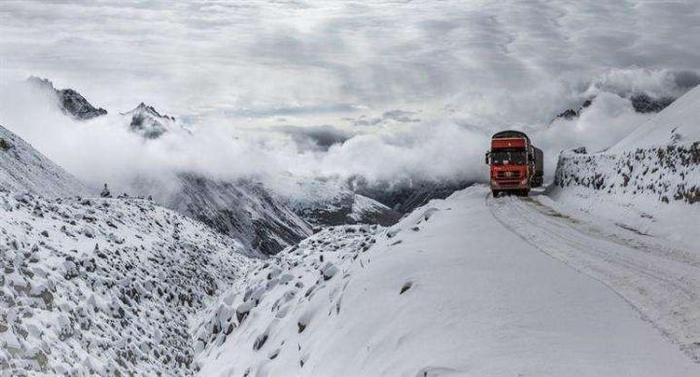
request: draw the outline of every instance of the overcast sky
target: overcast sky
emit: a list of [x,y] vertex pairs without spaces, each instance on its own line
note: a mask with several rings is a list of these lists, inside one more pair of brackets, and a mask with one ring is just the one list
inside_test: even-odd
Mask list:
[[594,81],[612,70],[636,68],[687,70],[700,70],[700,1],[664,3],[645,1],[380,1],[362,2],[340,1],[53,1],[3,0],[0,4],[0,73],[4,81],[36,74],[52,79],[58,87],[74,87],[99,106],[125,111],[143,100],[165,111],[185,115],[216,111],[235,116],[255,117],[316,115],[342,125],[363,114],[396,110],[425,112],[428,117],[448,110],[519,117],[531,122],[548,118],[562,103],[570,87]]
[[[483,179],[483,155],[490,133],[505,128],[526,129],[546,152],[550,172],[560,149],[582,145],[598,150],[608,147],[649,117],[635,113],[625,96],[641,91],[656,96],[678,96],[700,81],[700,1],[542,1],[436,0],[358,2],[329,0],[319,1],[54,1],[4,0],[0,2],[0,85],[35,75],[51,79],[57,88],[75,88],[94,104],[109,110],[111,118],[95,121],[120,126],[118,113],[130,110],[142,101],[198,129],[217,129],[179,140],[174,137],[145,144],[125,133],[120,139],[91,126],[89,144],[80,138],[87,134],[71,125],[59,114],[34,114],[31,101],[6,90],[0,108],[0,123],[21,135],[71,171],[96,184],[107,180],[104,173],[120,169],[128,174],[156,160],[231,174],[232,160],[255,171],[348,176],[359,174],[379,179],[418,176],[440,179],[453,177]],[[570,107],[576,108],[593,95],[597,98],[583,117],[551,126],[552,117]],[[287,136],[281,144],[262,132],[247,139],[223,132],[232,129],[267,129]],[[112,151],[102,160],[92,157],[105,150]],[[84,150],[86,145],[95,145],[95,151]]]

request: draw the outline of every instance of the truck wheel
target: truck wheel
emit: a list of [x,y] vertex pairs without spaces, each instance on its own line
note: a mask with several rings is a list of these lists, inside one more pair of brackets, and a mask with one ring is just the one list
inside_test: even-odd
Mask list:
[[525,189],[526,190],[523,190],[519,192],[520,196],[525,197],[527,197],[529,194],[529,190]]
[[500,192],[499,190],[492,190],[492,195],[494,198],[499,197],[497,196],[501,193]]

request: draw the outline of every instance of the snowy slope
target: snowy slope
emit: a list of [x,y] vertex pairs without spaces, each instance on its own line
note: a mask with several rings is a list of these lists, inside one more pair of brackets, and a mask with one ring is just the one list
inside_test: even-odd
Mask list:
[[[310,224],[317,227],[357,224],[377,224],[386,226],[395,224],[401,217],[400,213],[375,200],[356,193],[349,189],[345,184],[332,179],[326,180],[307,178],[279,177],[275,183],[278,193],[289,206],[306,221]],[[279,187],[286,184],[284,188]]]
[[336,195],[331,198],[320,199],[302,202],[292,199],[293,207],[297,213],[309,223],[318,227],[357,224],[376,224],[386,226],[394,224],[400,219],[401,214],[380,203],[375,200],[352,192],[348,190],[344,190],[336,193]]
[[131,199],[69,199],[47,200],[27,194],[0,193],[0,263],[4,271],[0,278],[0,376],[33,375],[192,375],[194,350],[188,331],[188,319],[237,279],[240,271],[257,262],[242,255],[241,245],[199,223],[143,200]]
[[690,144],[694,142],[700,142],[700,85],[678,99],[668,107],[646,123],[638,128],[612,148],[610,152],[616,152],[654,146],[664,146],[672,144]]
[[[509,376],[697,376],[700,368],[608,287],[547,256],[504,227],[491,215],[485,187],[475,187],[456,193],[446,200],[435,200],[417,210],[390,229],[362,226],[331,227],[276,256],[264,265],[252,270],[192,325],[200,354],[197,358],[203,376]],[[231,334],[221,335],[219,329],[231,329]]]
[[203,222],[218,231],[240,240],[245,246],[266,254],[274,254],[291,245],[296,243],[312,234],[312,228],[289,207],[261,185],[250,181],[240,180],[233,182],[216,180],[194,174],[179,174],[179,188],[173,193],[162,199],[163,205],[185,215]]
[[86,195],[89,191],[81,182],[36,150],[30,145],[16,135],[0,125],[0,189],[7,191],[16,191],[29,192],[51,198],[79,195]]
[[683,248],[695,248],[700,239],[697,229],[700,215],[700,156],[700,86],[690,91],[609,150],[604,152],[589,154],[584,151],[564,151],[560,156],[555,174],[554,185],[549,188],[549,194],[564,211],[572,213],[595,214],[612,222],[620,224],[641,233],[663,238],[669,242],[679,242]]

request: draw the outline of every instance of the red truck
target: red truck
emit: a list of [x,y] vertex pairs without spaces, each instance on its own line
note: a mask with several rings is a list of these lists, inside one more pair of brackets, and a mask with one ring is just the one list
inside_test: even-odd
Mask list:
[[491,141],[491,150],[486,153],[485,160],[486,164],[490,166],[490,186],[494,197],[503,192],[510,192],[519,195],[527,196],[531,188],[538,187],[543,184],[543,152],[534,146],[526,134],[521,132],[508,130],[493,134]]

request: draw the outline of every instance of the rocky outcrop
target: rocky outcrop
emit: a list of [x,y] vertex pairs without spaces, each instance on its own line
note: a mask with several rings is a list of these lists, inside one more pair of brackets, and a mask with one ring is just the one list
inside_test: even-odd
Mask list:
[[574,108],[567,109],[556,116],[555,119],[559,119],[560,118],[568,120],[574,119],[580,116],[584,109],[588,108],[592,103],[593,99],[588,99],[581,104],[581,105],[574,109]]
[[636,112],[641,113],[657,113],[663,110],[667,107],[674,102],[675,98],[669,97],[661,97],[655,98],[643,93],[630,97],[630,100]]
[[588,154],[583,150],[562,152],[559,158],[554,179],[554,189],[563,189],[573,187],[582,187],[616,195],[650,195],[665,203],[672,201],[681,201],[692,204],[700,201],[700,141],[694,143],[641,148],[617,153],[604,153]]
[[59,108],[66,114],[78,120],[87,120],[107,114],[106,110],[102,108],[98,108],[94,106],[78,92],[72,89],[56,89],[50,80],[32,76],[27,80],[32,84],[56,96]]
[[[645,93],[640,93],[629,96],[629,100],[636,113],[659,113],[676,100],[676,98],[670,97],[653,97]],[[574,108],[570,108],[563,111],[554,118],[554,120],[559,119],[571,120],[577,118],[589,107],[590,107],[595,99],[595,96],[584,101],[581,105]]]

